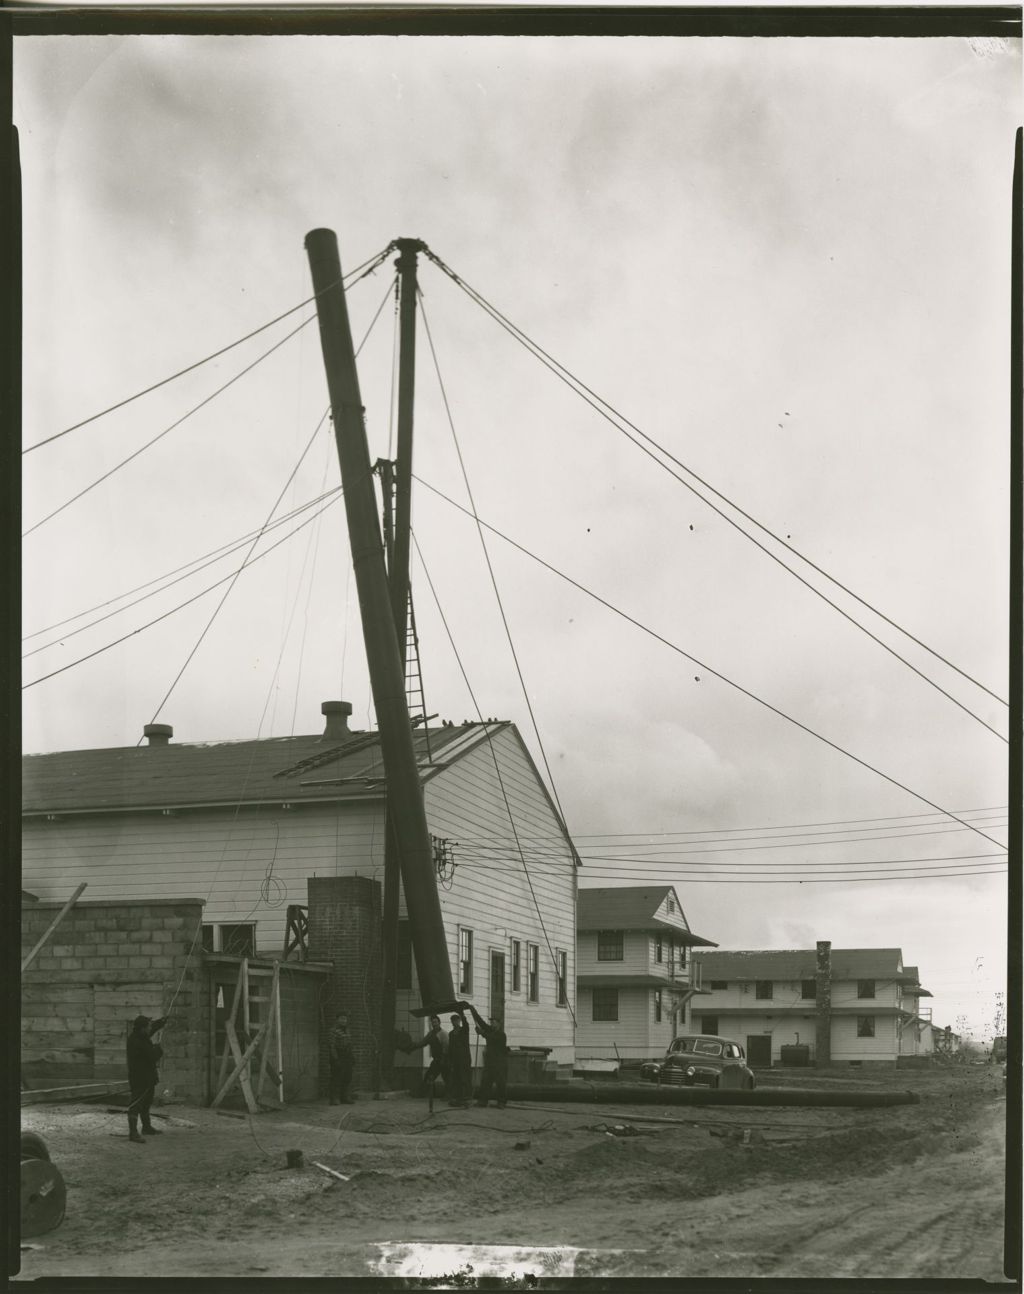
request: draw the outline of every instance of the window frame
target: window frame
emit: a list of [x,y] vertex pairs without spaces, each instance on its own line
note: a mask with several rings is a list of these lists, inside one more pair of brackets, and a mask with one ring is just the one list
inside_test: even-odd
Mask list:
[[540,1000],[540,979],[539,944],[527,942],[527,1003],[538,1004]]
[[[817,996],[817,981],[814,979],[803,979],[800,981],[801,987],[801,1000],[816,1000]],[[808,985],[812,991],[807,992]]]
[[874,1038],[876,1035],[876,1019],[874,1015],[866,1015],[862,1016],[858,1015],[856,1018],[856,1034],[857,1038]]
[[624,961],[624,932],[620,929],[597,930],[597,961]]
[[599,1022],[619,1022],[619,991],[617,987],[602,986],[592,988],[591,1015],[592,1021]]
[[563,1008],[568,1008],[568,956],[567,951],[556,948],[556,973],[557,977],[556,1000],[556,1006]]
[[872,1000],[876,998],[876,988],[877,980],[873,979],[858,979],[857,984],[857,1000]]
[[664,937],[661,933],[656,933],[654,937],[654,960],[656,964],[662,964],[664,961],[665,942]]
[[[214,949],[219,952],[235,956],[255,957],[257,949],[256,932],[256,922],[242,921],[244,922],[221,922],[215,923]],[[235,952],[230,946],[225,946],[225,931],[235,932],[241,930],[248,930],[252,947]],[[227,936],[229,943],[232,936]]]
[[460,925],[457,927],[458,936],[459,993],[472,996],[473,990],[474,933],[472,928]]
[[522,991],[522,941],[513,937],[510,941],[510,956],[509,960],[510,972],[510,992],[518,993]]
[[708,986],[709,991],[727,991],[729,982],[726,980],[710,980]]
[[774,980],[754,980],[755,992],[755,1000],[764,1001],[772,1001],[774,997]]
[[663,990],[659,988],[653,990],[654,1004],[654,1022],[658,1024],[663,1022]]

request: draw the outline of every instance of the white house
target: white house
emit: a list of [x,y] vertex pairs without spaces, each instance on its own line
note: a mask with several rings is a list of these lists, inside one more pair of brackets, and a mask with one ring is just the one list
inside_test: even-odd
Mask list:
[[[816,949],[755,951],[720,951],[700,954],[701,982],[707,995],[688,1005],[688,1027],[695,1032],[720,1034],[740,1041],[752,1065],[815,1063],[818,1016],[818,963]],[[830,1063],[842,1065],[897,1064],[906,1025],[917,1018],[917,997],[930,995],[919,985],[916,968],[904,969],[901,949],[829,949],[827,1012],[829,1021]]]
[[663,1054],[677,1031],[685,1003],[701,989],[688,960],[688,950],[694,946],[715,947],[712,941],[693,934],[673,886],[580,888],[577,907],[577,1017],[576,1054],[578,1059],[599,1058],[610,1060],[645,1059]]
[[[307,904],[307,878],[358,875],[384,882],[385,792],[379,733],[349,731],[347,703],[326,702],[326,730],[316,735],[201,744],[175,743],[168,725],[149,725],[146,745],[29,755],[23,761],[23,884],[42,900],[64,899],[84,880],[91,900],[156,900],[194,894],[204,899],[202,943],[207,950],[282,957],[288,906]],[[553,1061],[572,1064],[575,985],[575,909],[578,857],[519,733],[510,722],[488,721],[414,731],[429,831],[434,839],[440,903],[456,991],[482,1013],[503,1013],[511,1046],[549,1047]],[[419,1033],[423,1024],[410,1013],[420,1003],[402,898],[396,1026]]]

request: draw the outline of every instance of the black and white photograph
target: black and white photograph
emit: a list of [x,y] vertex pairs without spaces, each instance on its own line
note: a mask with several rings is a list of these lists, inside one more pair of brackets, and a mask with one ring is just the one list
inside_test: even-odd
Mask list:
[[1014,466],[1020,429],[1011,332],[1021,104],[1020,10],[982,10],[970,21],[828,31],[813,8],[800,28],[678,23],[516,28],[515,6],[461,31],[367,22],[260,27],[238,23],[137,26],[14,21],[12,101],[20,185],[21,438],[20,1277],[391,1277],[454,1288],[501,1278],[510,1289],[570,1278],[950,1280],[1019,1286],[1019,1112],[1019,796],[1010,777],[1021,717],[1013,645]]

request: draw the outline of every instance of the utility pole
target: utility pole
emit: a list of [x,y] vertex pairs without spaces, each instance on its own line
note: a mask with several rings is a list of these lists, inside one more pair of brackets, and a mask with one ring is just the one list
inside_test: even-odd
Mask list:
[[[386,498],[386,515],[391,516],[390,489],[394,488],[394,521],[388,548],[388,570],[392,610],[405,687],[407,678],[408,611],[410,576],[412,455],[415,376],[417,254],[425,245],[417,239],[404,238],[397,241],[399,255],[396,264],[399,282],[399,363],[397,431],[397,456],[393,473],[382,471],[381,476]],[[395,810],[389,797],[386,811],[385,858],[382,915],[382,958],[381,1037],[390,1038],[395,1030],[397,978],[397,947],[401,874],[398,836],[390,823]],[[390,1078],[391,1064],[382,1055],[381,1079]]]
[[[374,704],[377,716],[388,795],[388,814],[396,843],[409,919],[423,1007],[442,1007],[455,997],[405,690],[405,679],[386,571],[359,387],[336,238],[333,230],[317,229],[307,234],[305,241],[317,303],[321,341],[340,465],[345,508]],[[391,1038],[381,1038],[381,1053],[391,1046]]]

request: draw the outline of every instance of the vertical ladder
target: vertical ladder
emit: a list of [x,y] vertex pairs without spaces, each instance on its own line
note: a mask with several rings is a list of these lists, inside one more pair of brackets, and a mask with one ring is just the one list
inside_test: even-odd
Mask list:
[[405,678],[407,705],[413,728],[421,727],[424,733],[427,759],[431,758],[429,745],[428,716],[423,687],[419,648],[411,588],[410,587],[408,603],[407,636],[405,654]]

